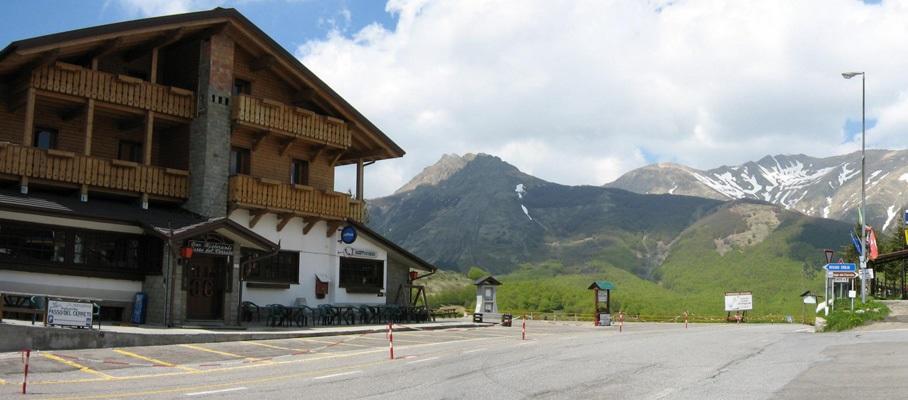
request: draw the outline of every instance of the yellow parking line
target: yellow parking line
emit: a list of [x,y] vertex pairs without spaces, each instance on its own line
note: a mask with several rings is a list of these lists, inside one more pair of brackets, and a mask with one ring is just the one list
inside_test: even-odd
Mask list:
[[255,341],[243,341],[242,343],[264,347],[269,348],[281,350],[292,351],[296,352],[301,351],[308,351],[305,349],[299,349],[279,346],[262,343]]
[[113,351],[122,355],[146,361],[159,365],[167,367],[171,367],[191,372],[196,372],[199,370],[189,367],[187,367],[171,363],[161,360],[141,355],[124,350],[120,349],[114,349]]
[[49,353],[41,353],[42,356],[51,360],[59,362],[65,365],[73,367],[79,369],[80,371],[96,375],[102,377],[106,379],[113,379],[114,377],[105,373],[92,369],[83,365],[60,357]]
[[306,338],[296,338],[296,340],[307,341],[317,343],[333,345],[341,345],[359,347],[375,347],[373,346],[355,344],[344,342],[336,342],[321,340]]
[[230,357],[235,358],[242,358],[251,361],[255,361],[259,360],[259,359],[236,354],[232,353],[226,352],[210,349],[203,347],[190,344],[182,344],[178,346],[211,353]]
[[8,383],[5,380],[1,379],[0,380],[0,385],[4,385]]

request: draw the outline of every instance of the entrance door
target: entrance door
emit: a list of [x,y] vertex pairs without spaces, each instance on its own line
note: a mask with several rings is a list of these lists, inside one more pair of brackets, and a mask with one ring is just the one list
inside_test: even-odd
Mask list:
[[226,277],[226,257],[205,255],[198,255],[191,258],[188,282],[187,309],[187,319],[200,320],[223,320],[224,284]]

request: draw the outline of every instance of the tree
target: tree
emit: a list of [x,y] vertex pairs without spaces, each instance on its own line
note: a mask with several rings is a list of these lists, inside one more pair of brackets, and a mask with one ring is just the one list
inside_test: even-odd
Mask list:
[[467,273],[467,277],[472,280],[476,280],[489,275],[489,273],[480,267],[476,266],[471,266]]

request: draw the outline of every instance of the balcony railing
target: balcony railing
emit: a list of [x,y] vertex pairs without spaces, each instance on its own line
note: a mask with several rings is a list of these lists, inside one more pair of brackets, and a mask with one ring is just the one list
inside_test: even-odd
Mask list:
[[56,150],[46,150],[3,142],[0,146],[0,173],[37,179],[121,191],[141,193],[184,200],[188,195],[188,172],[180,170],[154,166],[147,166],[137,163],[78,155],[71,152]]
[[317,114],[311,111],[274,101],[261,99],[245,95],[234,96],[233,119],[238,122],[257,128],[277,132],[311,142],[324,144],[334,147],[345,149],[351,146],[351,135],[349,127],[344,121],[334,118]]
[[274,212],[283,212],[302,215],[308,215],[330,219],[339,220],[350,218],[362,222],[364,205],[361,201],[352,200],[349,195],[335,192],[323,192],[310,187],[286,184],[244,175],[238,175],[230,178],[229,182],[230,202],[240,207],[265,209]]
[[88,69],[72,64],[58,62],[53,64],[36,69],[32,74],[30,83],[32,87],[51,92],[87,98],[118,105],[127,106],[189,119],[193,117],[195,101],[193,91],[151,83],[137,78]]

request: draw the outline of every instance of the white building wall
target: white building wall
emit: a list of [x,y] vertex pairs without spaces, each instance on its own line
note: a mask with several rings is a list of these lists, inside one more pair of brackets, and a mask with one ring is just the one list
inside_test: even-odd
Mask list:
[[[330,237],[325,234],[329,225],[324,221],[320,221],[304,236],[302,232],[304,225],[302,218],[294,217],[279,233],[277,230],[278,218],[276,214],[270,213],[263,216],[252,229],[256,233],[276,243],[280,242],[281,250],[300,251],[300,284],[290,284],[289,289],[278,289],[248,288],[244,282],[243,299],[261,306],[271,304],[293,305],[297,298],[306,298],[306,305],[313,306],[320,304],[383,304],[386,298],[371,294],[348,294],[345,289],[339,287],[339,251],[343,251],[343,246],[374,251],[377,257],[372,258],[385,261],[384,285],[387,293],[387,252],[361,235],[352,246],[339,243],[339,232],[334,232]],[[328,293],[323,300],[315,297],[315,285],[316,273],[330,280]],[[244,226],[249,227],[250,214],[245,210],[236,210],[230,215],[230,219]]]

